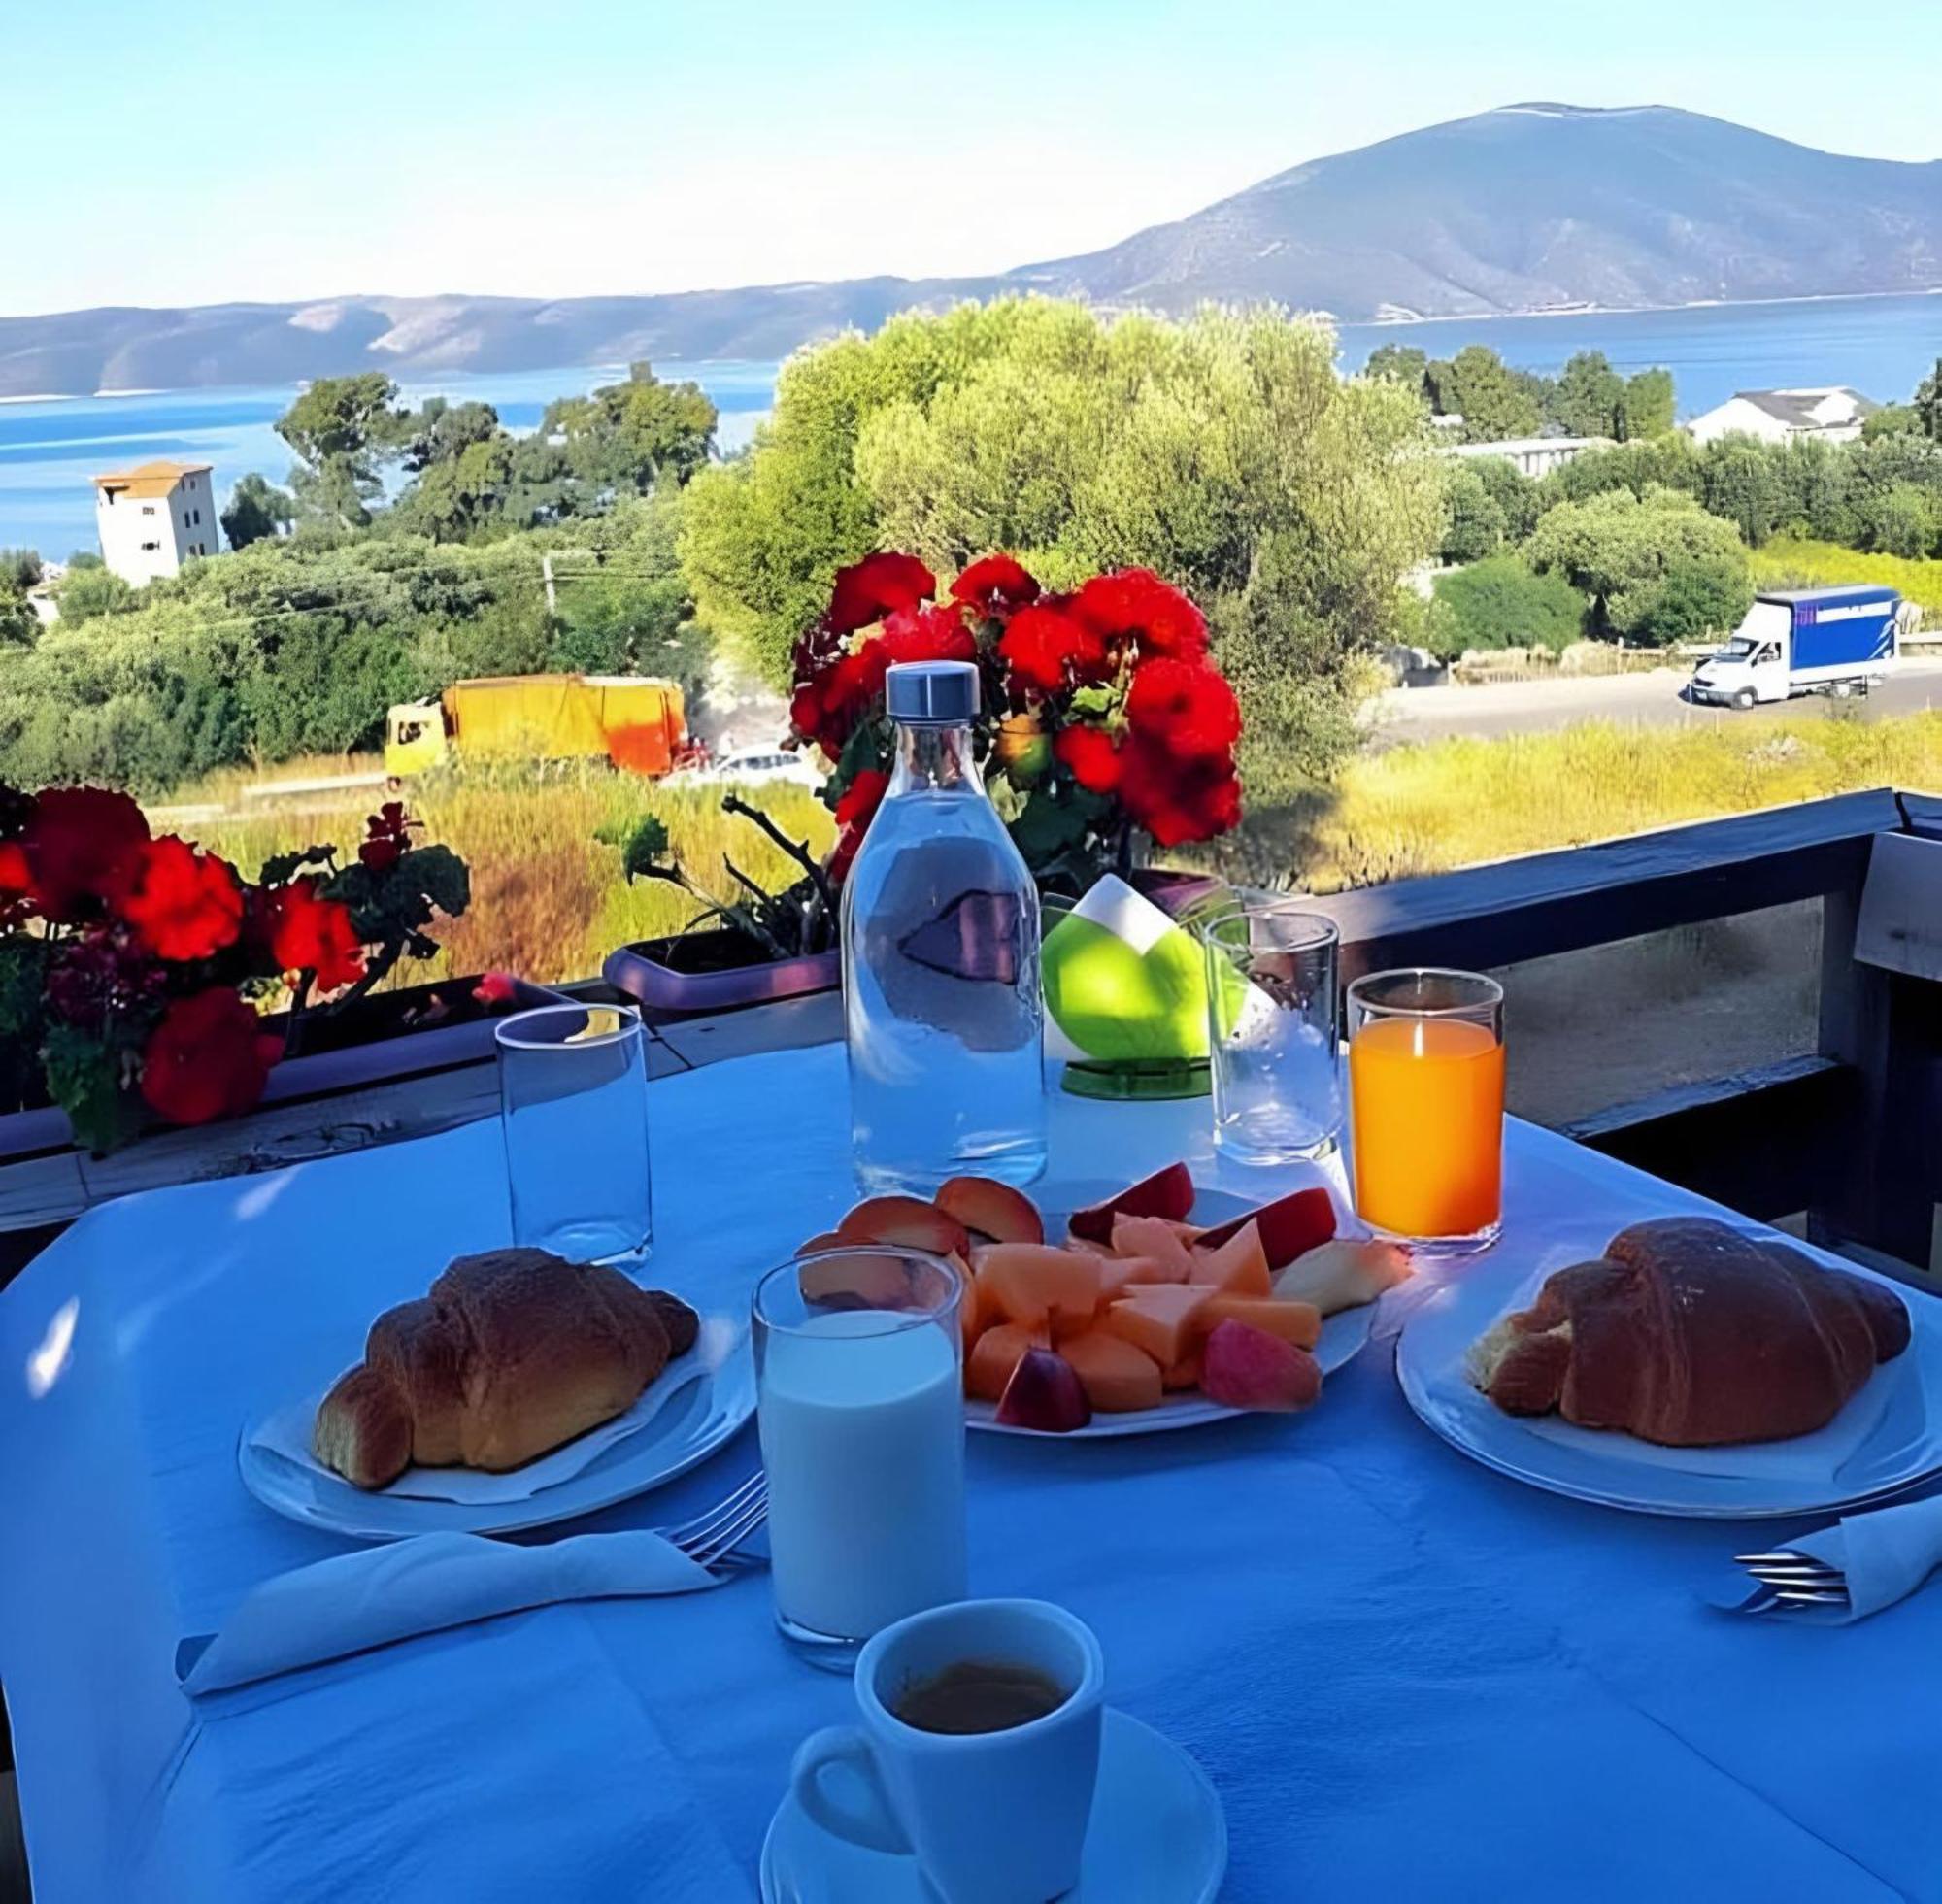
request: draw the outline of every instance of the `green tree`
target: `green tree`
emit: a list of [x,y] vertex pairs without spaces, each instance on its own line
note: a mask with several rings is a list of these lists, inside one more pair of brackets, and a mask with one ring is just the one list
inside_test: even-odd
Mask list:
[[1536,573],[1520,557],[1509,553],[1493,555],[1436,579],[1433,596],[1445,613],[1428,624],[1440,633],[1439,658],[1452,659],[1468,651],[1488,651],[1511,647],[1541,648],[1556,653],[1582,637],[1588,606],[1586,597],[1558,572]]
[[1011,549],[1051,586],[1070,586],[1096,569],[1145,564],[1189,589],[1205,608],[1248,721],[1242,761],[1254,800],[1274,801],[1355,741],[1353,656],[1388,639],[1401,621],[1399,577],[1427,553],[1437,534],[1442,476],[1423,440],[1420,400],[1386,378],[1339,380],[1326,332],[1269,312],[1204,312],[1183,324],[1136,314],[1109,320],[1081,306],[1044,299],[1007,299],[935,315],[904,313],[868,340],[853,334],[791,357],[780,378],[775,410],[748,457],[702,471],[685,492],[682,559],[703,619],[783,683],[796,637],[823,611],[834,568],[877,547],[909,548],[944,576],[989,549]]
[[1540,520],[1523,550],[1524,559],[1539,573],[1557,573],[1591,598],[1591,631],[1655,643],[1683,638],[1693,631],[1693,617],[1703,611],[1702,627],[1725,628],[1737,622],[1752,599],[1745,548],[1735,528],[1680,492],[1655,489],[1642,499],[1617,488],[1551,509]]
[[1862,421],[1860,435],[1863,442],[1871,442],[1879,438],[1902,434],[1924,434],[1923,418],[1913,403],[1890,403],[1869,414]]
[[250,472],[241,477],[220,516],[221,527],[232,551],[238,551],[252,543],[286,532],[296,517],[296,501],[289,493],[269,484],[260,474]]
[[45,571],[38,551],[28,548],[9,549],[0,548],[0,586],[10,587],[21,596],[41,583]]
[[646,495],[664,482],[673,486],[686,484],[710,460],[719,418],[715,405],[695,384],[664,384],[646,362],[631,365],[627,381],[550,405],[535,435],[519,444],[512,473],[516,511],[529,520],[554,520],[601,514],[621,497]]
[[1671,434],[1587,451],[1542,479],[1540,485],[1545,506],[1563,500],[1578,501],[1608,490],[1624,488],[1639,498],[1655,487],[1675,488],[1697,496],[1704,486],[1698,451],[1688,436]]
[[[1445,493],[1446,522],[1437,552],[1440,561],[1447,564],[1474,562],[1501,548],[1509,533],[1505,511],[1489,490],[1474,461],[1451,458],[1447,468]],[[1479,459],[1501,462],[1501,458]]]
[[1462,347],[1452,359],[1431,361],[1424,371],[1436,413],[1462,416],[1465,442],[1498,442],[1536,435],[1544,423],[1543,384],[1505,365],[1496,351],[1479,344]]
[[1464,459],[1482,483],[1486,493],[1503,517],[1505,540],[1518,545],[1527,537],[1550,500],[1540,481],[1526,476],[1511,461],[1499,455]]
[[1628,433],[1625,427],[1626,385],[1601,351],[1579,351],[1567,361],[1556,384],[1552,387],[1548,409],[1549,418],[1567,434],[1577,436],[1621,438]]
[[24,593],[14,586],[10,578],[0,574],[0,648],[27,646],[40,634],[40,623]]
[[291,488],[301,517],[333,526],[357,527],[370,522],[369,504],[382,493],[381,465],[397,454],[407,417],[398,408],[396,384],[380,371],[318,380],[309,385],[274,425],[301,462],[291,476]]
[[1787,497],[1782,480],[1780,463],[1769,447],[1746,436],[1730,435],[1706,445],[1701,458],[1701,499],[1708,512],[1733,523],[1749,548],[1761,547],[1787,519]]
[[1425,374],[1428,364],[1427,354],[1422,348],[1391,343],[1379,346],[1371,352],[1364,367],[1364,375],[1386,379],[1426,397],[1428,393]]
[[1676,413],[1674,377],[1668,369],[1657,367],[1637,372],[1625,382],[1619,429],[1614,433],[1628,441],[1668,435],[1674,429]]
[[1909,483],[1900,483],[1871,497],[1861,513],[1861,531],[1866,548],[1905,558],[1925,557],[1932,552],[1942,538],[1942,509],[1938,509],[1937,493]]
[[1911,404],[1920,420],[1923,432],[1930,442],[1942,443],[1942,357],[1938,357],[1931,371],[1917,386]]
[[129,584],[98,562],[85,567],[71,563],[54,591],[62,621],[73,623],[123,611],[132,604],[135,592]]

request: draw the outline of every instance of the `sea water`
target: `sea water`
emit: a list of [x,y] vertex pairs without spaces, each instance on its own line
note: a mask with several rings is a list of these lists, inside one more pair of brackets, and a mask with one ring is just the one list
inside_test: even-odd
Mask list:
[[943,1326],[906,1315],[865,1310],[816,1315],[793,1330],[769,1332],[763,1340],[758,1411],[759,1441],[769,1486],[770,1551],[776,1608],[786,1624],[825,1636],[861,1640],[909,1614],[965,1597],[964,1422],[957,1353]]
[[854,1164],[865,1191],[928,1193],[953,1174],[982,1174],[1022,1186],[1043,1174],[1046,1157],[1038,900],[1029,874],[984,792],[916,790],[884,800],[851,874],[846,899],[845,994]]

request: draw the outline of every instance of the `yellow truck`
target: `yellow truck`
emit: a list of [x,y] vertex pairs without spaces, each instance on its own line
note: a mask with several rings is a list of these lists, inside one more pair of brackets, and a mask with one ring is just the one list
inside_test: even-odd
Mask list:
[[386,718],[385,763],[388,776],[410,775],[440,764],[456,754],[465,759],[538,759],[605,758],[623,770],[655,777],[669,772],[687,749],[684,696],[678,684],[660,679],[614,676],[543,675],[475,679],[452,685],[441,696],[389,708]]

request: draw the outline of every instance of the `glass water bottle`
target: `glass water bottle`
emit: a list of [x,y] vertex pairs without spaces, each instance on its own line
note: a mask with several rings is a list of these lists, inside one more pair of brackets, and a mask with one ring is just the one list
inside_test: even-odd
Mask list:
[[850,872],[843,896],[844,985],[854,1148],[858,1180],[867,1191],[928,1194],[953,1174],[984,1174],[1021,1186],[1040,1176],[1046,1161],[1039,907],[1035,885],[984,787],[973,754],[971,723],[979,709],[979,674],[970,662],[941,661],[893,665],[886,678],[887,706],[896,728],[894,764],[886,793]]

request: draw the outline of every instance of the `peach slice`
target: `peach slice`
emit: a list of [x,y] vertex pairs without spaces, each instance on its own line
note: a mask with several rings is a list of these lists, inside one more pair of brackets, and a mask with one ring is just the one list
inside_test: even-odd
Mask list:
[[1069,1232],[1075,1237],[1100,1242],[1110,1241],[1115,1214],[1154,1216],[1185,1221],[1193,1206],[1195,1192],[1189,1171],[1184,1162],[1176,1162],[1098,1204],[1073,1212],[1068,1219]]
[[1205,1231],[1198,1240],[1202,1248],[1219,1248],[1252,1220],[1257,1225],[1270,1269],[1279,1270],[1336,1234],[1336,1216],[1328,1190],[1319,1186],[1293,1192],[1244,1216]]
[[1055,1351],[1033,1348],[1018,1361],[998,1404],[995,1419],[1001,1423],[1048,1432],[1067,1432],[1087,1426],[1090,1420],[1090,1407],[1075,1370]]
[[844,1243],[869,1242],[909,1247],[938,1253],[968,1256],[972,1245],[964,1224],[927,1201],[916,1197],[888,1195],[865,1199],[848,1212],[838,1225],[837,1234]]
[[1014,1186],[980,1176],[961,1176],[946,1181],[935,1194],[934,1206],[975,1234],[1001,1243],[1042,1244],[1045,1240],[1044,1223],[1035,1203]]
[[804,1300],[832,1309],[910,1310],[914,1301],[911,1284],[904,1264],[892,1253],[859,1251],[809,1255],[797,1271],[799,1290]]

